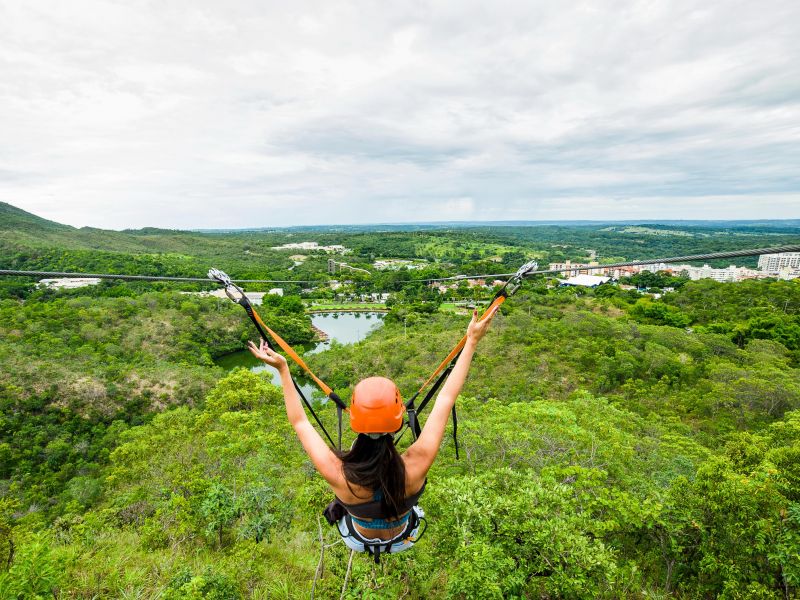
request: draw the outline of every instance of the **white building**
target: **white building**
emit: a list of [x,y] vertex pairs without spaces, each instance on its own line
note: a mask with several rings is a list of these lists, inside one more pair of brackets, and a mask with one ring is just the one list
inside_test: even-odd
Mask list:
[[600,276],[581,274],[565,280],[559,280],[561,285],[568,286],[595,287],[608,282],[611,278],[610,277]]
[[554,271],[559,271],[563,277],[570,277],[585,274],[590,274],[596,271],[600,271],[600,269],[586,269],[590,266],[598,266],[598,263],[594,261],[588,264],[580,263],[572,263],[569,259],[563,263],[549,263],[549,270]]
[[710,279],[721,282],[736,282],[748,279],[763,277],[763,273],[756,270],[734,265],[724,268],[713,268],[706,264],[701,267],[689,265],[658,265],[665,267],[658,270],[668,271],[677,275],[685,272],[691,280]]
[[321,246],[316,242],[311,241],[311,242],[288,243],[281,246],[272,247],[272,249],[279,250],[298,250],[321,251],[332,253],[346,254],[351,250],[341,245],[337,245]]
[[100,283],[101,279],[97,278],[57,278],[53,279],[41,279],[38,286],[42,287],[66,289],[74,289],[87,286],[96,285]]
[[800,271],[800,252],[789,252],[785,253],[760,255],[758,263],[758,269],[765,273],[774,274],[778,274],[784,271]]

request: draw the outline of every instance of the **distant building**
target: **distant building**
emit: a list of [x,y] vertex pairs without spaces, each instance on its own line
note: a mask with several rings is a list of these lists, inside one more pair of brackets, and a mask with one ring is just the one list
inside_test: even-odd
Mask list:
[[268,295],[273,295],[284,296],[284,290],[281,288],[273,288],[268,291]]
[[560,285],[565,286],[596,287],[608,282],[612,278],[605,276],[599,276],[583,274],[580,274],[565,280],[560,280]]
[[37,283],[41,287],[68,289],[74,289],[87,286],[96,285],[100,283],[101,279],[97,278],[56,278],[54,279],[42,279]]
[[332,253],[337,253],[344,254],[350,252],[350,250],[341,245],[320,246],[317,242],[301,242],[297,243],[290,243],[280,246],[272,247],[272,249],[279,250],[298,250],[321,251]]
[[439,282],[434,282],[430,284],[431,288],[438,290],[440,294],[443,294],[450,290],[457,289],[459,284],[446,284]]
[[404,267],[410,270],[421,269],[426,265],[417,263],[410,260],[400,259],[386,259],[384,260],[376,260],[373,264],[376,269],[381,270],[397,270]]
[[629,277],[639,272],[639,268],[631,266],[624,267],[605,268],[599,271],[600,274],[604,274],[609,276],[616,280],[622,277]]
[[800,271],[800,252],[788,252],[784,253],[760,255],[758,262],[758,269],[765,273],[777,275],[784,271]]
[[596,261],[592,261],[588,264],[582,263],[572,263],[569,259],[563,263],[550,263],[549,270],[554,271],[559,271],[563,277],[571,277],[583,274],[584,275],[588,275],[607,272],[605,268],[588,268],[591,267],[599,267],[599,263]]
[[554,271],[558,271],[564,277],[570,277],[578,275],[581,267],[585,267],[589,265],[578,263],[573,263],[569,260],[562,263],[549,263],[549,270]]
[[[675,275],[684,274],[694,281],[702,279],[711,279],[721,282],[736,282],[748,279],[763,277],[763,273],[756,270],[734,265],[723,268],[714,268],[706,264],[701,267],[689,265],[676,265],[660,264],[656,270],[653,265],[650,265],[654,272],[659,271],[665,271]],[[641,270],[652,270],[643,268]]]

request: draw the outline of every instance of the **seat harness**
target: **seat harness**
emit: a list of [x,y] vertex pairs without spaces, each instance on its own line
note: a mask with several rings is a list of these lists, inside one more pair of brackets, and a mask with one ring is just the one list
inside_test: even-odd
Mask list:
[[424,530],[411,541],[417,542],[427,530],[427,522],[424,517],[419,517],[414,509],[425,490],[427,483],[427,478],[419,491],[412,495],[405,498],[403,512],[409,512],[409,518],[402,531],[388,540],[375,541],[375,539],[368,539],[355,527],[352,517],[366,519],[379,519],[385,517],[381,500],[372,500],[364,503],[348,504],[336,497],[333,501],[328,504],[323,514],[330,525],[335,525],[343,518],[349,534],[363,544],[366,550],[373,558],[377,565],[380,561],[380,554],[389,554],[394,544],[409,539],[412,533],[422,521],[425,525]]

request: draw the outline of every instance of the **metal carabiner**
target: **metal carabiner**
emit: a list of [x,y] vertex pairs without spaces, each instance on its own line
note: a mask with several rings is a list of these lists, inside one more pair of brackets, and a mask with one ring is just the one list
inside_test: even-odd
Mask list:
[[[232,302],[239,304],[241,304],[241,301],[245,296],[243,291],[240,287],[233,283],[229,276],[224,272],[215,268],[211,268],[208,272],[209,279],[216,281],[221,284],[224,288],[225,293]],[[232,290],[234,290],[240,294],[240,298],[236,298]]]
[[538,262],[535,260],[531,260],[520,267],[516,273],[512,277],[507,284],[505,292],[507,296],[513,295],[521,286],[523,278],[530,272],[538,269]]
[[531,260],[520,267],[514,276],[514,279],[520,280],[530,272],[538,269],[538,262],[535,260]]

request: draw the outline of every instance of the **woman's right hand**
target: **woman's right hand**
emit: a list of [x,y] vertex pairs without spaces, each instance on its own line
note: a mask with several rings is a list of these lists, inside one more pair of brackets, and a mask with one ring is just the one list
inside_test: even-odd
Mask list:
[[478,319],[478,309],[474,311],[472,319],[467,330],[467,335],[468,339],[476,343],[482,339],[488,330],[492,320],[499,309],[499,305],[497,305],[481,320]]
[[288,366],[286,358],[271,349],[264,339],[260,339],[260,346],[256,346],[252,341],[248,341],[249,349],[254,356],[269,365],[275,368],[279,371]]

